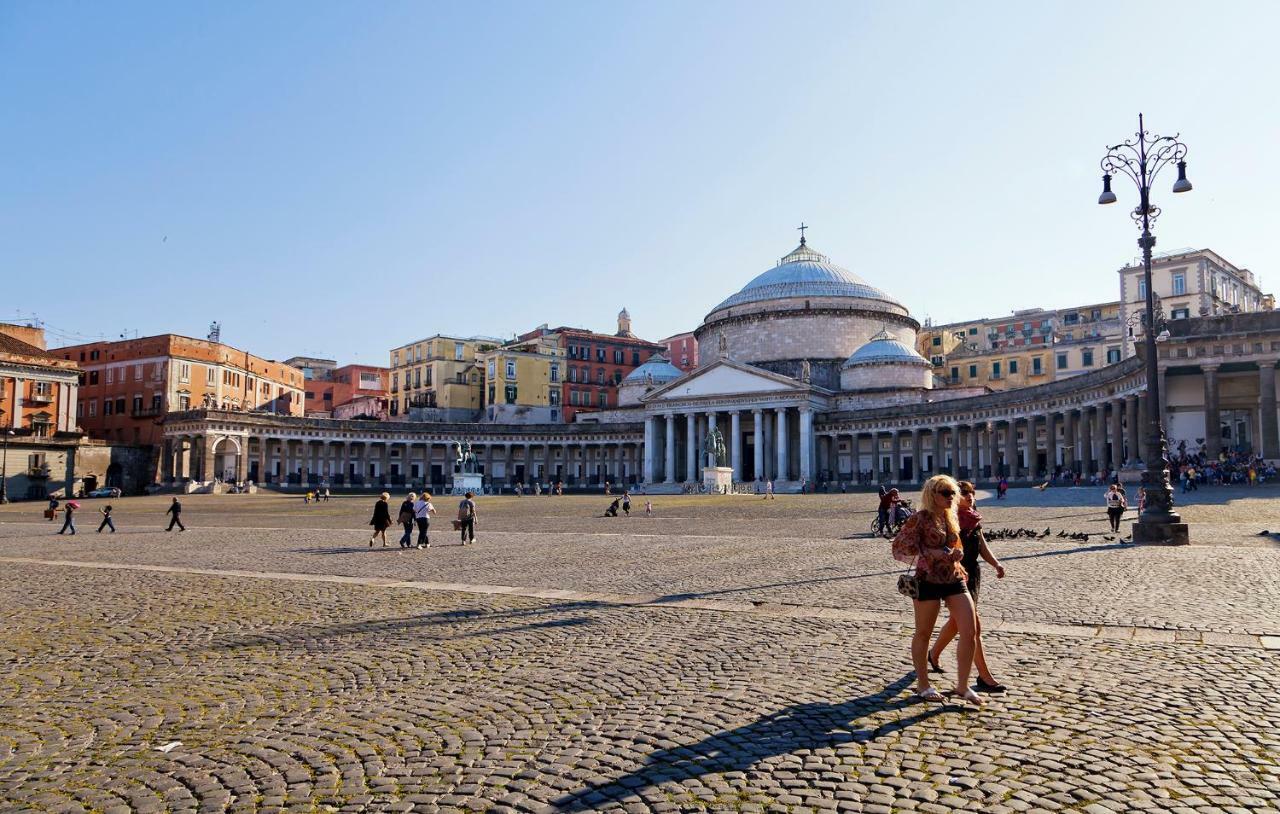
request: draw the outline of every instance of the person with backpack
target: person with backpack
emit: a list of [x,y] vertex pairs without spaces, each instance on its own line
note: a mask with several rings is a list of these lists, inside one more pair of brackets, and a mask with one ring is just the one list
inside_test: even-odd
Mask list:
[[474,544],[475,540],[474,526],[476,517],[476,506],[473,492],[467,491],[459,505],[458,516],[459,525],[463,546],[469,543]]

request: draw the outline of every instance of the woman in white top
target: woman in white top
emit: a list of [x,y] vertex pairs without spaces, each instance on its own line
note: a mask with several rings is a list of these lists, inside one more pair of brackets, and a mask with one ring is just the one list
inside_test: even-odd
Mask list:
[[1120,529],[1121,518],[1127,506],[1125,495],[1119,490],[1119,485],[1113,483],[1105,494],[1107,513],[1112,532],[1118,533]]
[[430,516],[436,512],[430,500],[432,496],[428,493],[424,492],[414,503],[414,516],[418,529],[417,547],[421,549],[430,548],[428,533]]

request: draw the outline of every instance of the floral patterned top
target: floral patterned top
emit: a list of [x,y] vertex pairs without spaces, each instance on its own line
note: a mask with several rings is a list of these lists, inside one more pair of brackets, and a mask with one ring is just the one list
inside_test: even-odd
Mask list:
[[908,563],[915,562],[917,574],[925,581],[937,584],[946,584],[967,580],[967,573],[959,561],[951,559],[950,551],[961,546],[959,538],[950,536],[945,528],[938,523],[928,511],[920,510],[909,517],[892,543],[892,553],[895,559]]

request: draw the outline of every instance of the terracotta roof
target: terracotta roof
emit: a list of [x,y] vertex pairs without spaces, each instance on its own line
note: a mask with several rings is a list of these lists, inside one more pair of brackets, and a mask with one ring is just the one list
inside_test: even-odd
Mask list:
[[38,347],[20,340],[0,331],[0,355],[8,355],[25,357],[29,359],[37,359],[56,366],[74,368],[79,366],[74,362],[64,359]]

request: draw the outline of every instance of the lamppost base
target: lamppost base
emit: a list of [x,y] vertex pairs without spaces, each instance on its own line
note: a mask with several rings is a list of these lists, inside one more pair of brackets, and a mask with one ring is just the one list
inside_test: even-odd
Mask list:
[[1190,545],[1189,532],[1187,523],[1140,521],[1132,523],[1132,542],[1136,544],[1159,545]]

